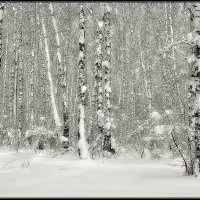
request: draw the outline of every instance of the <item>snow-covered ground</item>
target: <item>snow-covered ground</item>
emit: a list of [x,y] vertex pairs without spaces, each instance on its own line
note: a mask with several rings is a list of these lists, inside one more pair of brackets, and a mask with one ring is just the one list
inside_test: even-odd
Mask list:
[[192,176],[187,177],[183,175],[184,169],[180,167],[180,162],[168,159],[156,160],[139,160],[129,156],[123,156],[122,158],[105,160],[92,160],[88,161],[80,160],[72,156],[68,155],[53,157],[46,153],[35,154],[31,152],[22,152],[18,153],[2,149],[0,151],[0,197],[200,197],[200,179]]

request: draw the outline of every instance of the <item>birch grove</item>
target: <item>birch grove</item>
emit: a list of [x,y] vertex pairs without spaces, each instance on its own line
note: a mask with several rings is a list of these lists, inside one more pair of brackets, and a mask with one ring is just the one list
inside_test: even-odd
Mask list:
[[167,2],[161,3],[151,2],[137,3],[127,2],[123,3],[113,2],[104,3],[100,2],[89,3],[83,2],[66,3],[48,2],[17,3],[1,2],[0,8],[0,145],[8,147],[12,150],[18,151],[30,149],[36,152],[44,150],[54,156],[69,155],[85,160],[94,159],[111,159],[126,155],[133,154],[138,158],[145,159],[159,160],[165,156],[182,161],[186,175],[193,175],[198,176],[200,171],[199,106],[199,44],[199,19],[200,3]]

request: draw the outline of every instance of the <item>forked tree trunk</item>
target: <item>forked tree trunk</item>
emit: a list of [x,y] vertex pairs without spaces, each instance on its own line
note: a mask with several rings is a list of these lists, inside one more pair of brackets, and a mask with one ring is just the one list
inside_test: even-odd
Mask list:
[[79,155],[81,159],[89,159],[90,157],[88,149],[88,146],[86,138],[85,119],[86,96],[87,87],[86,84],[86,67],[85,54],[86,50],[85,43],[85,15],[84,8],[82,4],[80,4],[79,23],[80,34],[79,37],[79,60],[78,64],[79,76],[79,81],[78,79],[79,85],[79,117],[78,122],[79,126],[78,135],[78,147]]

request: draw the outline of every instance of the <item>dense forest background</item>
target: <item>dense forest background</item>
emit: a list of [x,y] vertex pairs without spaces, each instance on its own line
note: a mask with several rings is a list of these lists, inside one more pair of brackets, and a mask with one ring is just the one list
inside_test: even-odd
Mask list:
[[[27,138],[32,135],[38,135],[36,143],[41,142],[41,135],[52,135],[57,138],[61,135],[61,143],[51,140],[54,149],[69,147],[76,151],[81,148],[76,146],[80,138],[80,102],[82,98],[80,88],[80,60],[82,55],[80,46],[81,18],[84,17],[85,45],[85,58],[84,79],[87,89],[85,93],[84,102],[85,109],[84,118],[86,140],[88,144],[89,152],[94,158],[101,155],[103,140],[105,145],[105,118],[99,123],[99,116],[96,110],[109,108],[109,134],[107,150],[112,154],[118,155],[128,152],[136,152],[139,157],[149,156],[153,159],[157,159],[169,152],[171,156],[181,156],[188,155],[188,134],[187,130],[189,125],[188,96],[188,86],[189,70],[187,58],[191,51],[188,45],[183,43],[171,46],[174,42],[186,40],[191,29],[190,20],[190,13],[186,4],[182,2],[137,2],[123,3],[111,2],[107,4],[98,2],[92,3],[83,2],[81,9],[79,3],[73,2],[62,3],[54,2],[41,3],[37,2],[17,3],[6,2],[1,8],[1,29],[0,103],[1,141],[2,145],[8,145],[13,149],[28,148],[31,143]],[[101,75],[96,75],[96,66],[97,58],[100,59],[98,50],[101,39],[97,38],[102,35],[103,44],[101,53],[103,56],[109,54],[105,37],[107,33],[110,40],[110,87],[101,91],[101,108],[97,106],[95,93],[97,88],[95,80],[103,88],[106,84],[106,65],[101,66]],[[107,31],[101,32],[101,19],[108,24]],[[52,104],[52,93],[55,98],[55,105]],[[59,116],[55,117],[55,107]],[[48,78],[51,73],[52,81]],[[109,99],[111,107],[107,105]]]

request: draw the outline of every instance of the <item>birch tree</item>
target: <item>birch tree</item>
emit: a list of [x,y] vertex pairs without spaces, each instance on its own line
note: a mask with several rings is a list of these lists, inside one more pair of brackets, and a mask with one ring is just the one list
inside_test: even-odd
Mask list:
[[[200,13],[200,3],[193,3],[189,9],[190,9],[191,15],[190,14],[191,20],[191,26],[193,30],[189,33],[187,37],[189,42],[193,44],[191,57],[188,59],[190,66],[190,73],[189,96],[189,125],[193,134],[194,134],[195,143],[194,156],[195,160],[200,158],[200,119],[199,121],[200,115],[200,80],[199,76],[200,74],[200,17],[199,19]],[[188,170],[188,174],[199,173],[199,164],[195,164],[193,165],[193,162],[192,164]]]
[[86,55],[85,38],[85,13],[83,4],[80,3],[79,23],[79,27],[80,31],[79,36],[79,59],[78,64],[79,76],[78,80],[79,84],[79,117],[78,122],[79,126],[78,135],[78,147],[79,155],[81,159],[89,159],[90,157],[88,149],[88,146],[86,138],[85,114],[86,100],[86,94],[87,90],[86,81],[86,60],[85,53]]
[[105,131],[104,136],[103,148],[104,152],[108,152],[113,153],[116,151],[112,148],[111,137],[111,115],[110,117],[111,111],[111,104],[110,100],[111,94],[111,47],[110,28],[110,8],[109,4],[106,4],[106,11],[103,17],[104,25],[104,31],[105,51],[105,55],[104,59],[103,66],[105,70],[105,78],[104,76],[105,84],[104,88],[105,98],[105,119],[106,119],[104,131]]
[[99,128],[101,135],[103,135],[103,123],[104,118],[103,107],[103,90],[102,86],[103,82],[103,78],[102,73],[103,73],[102,62],[103,57],[102,52],[103,33],[103,21],[100,19],[98,22],[97,29],[96,48],[96,52],[95,71],[95,90],[94,90],[96,98],[97,117],[97,124]]

